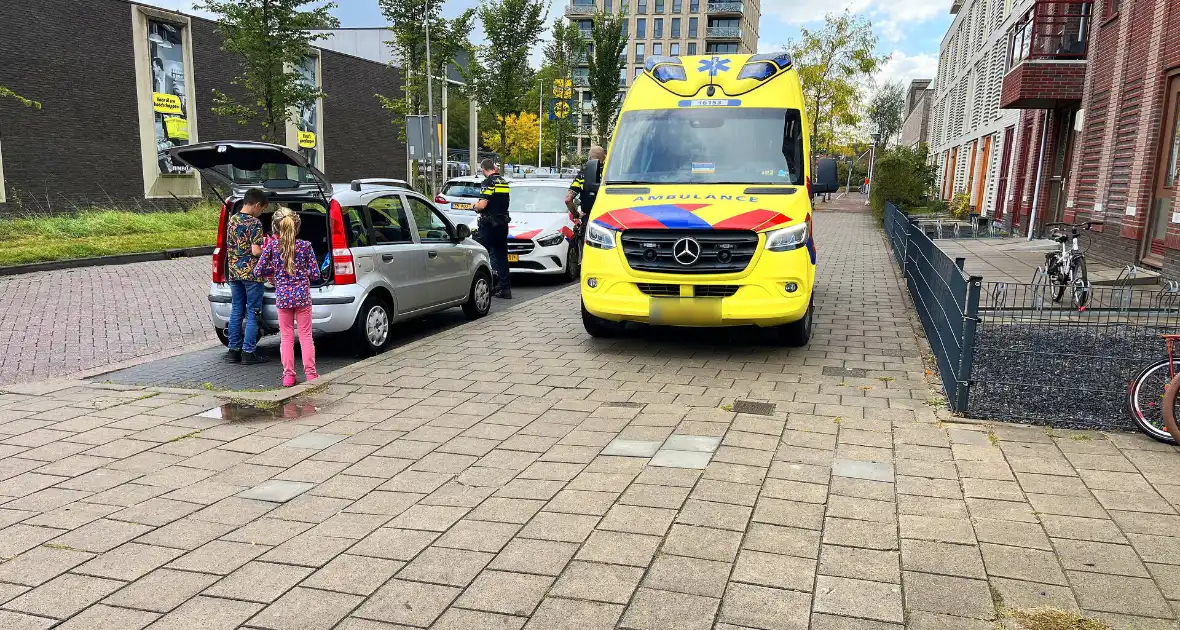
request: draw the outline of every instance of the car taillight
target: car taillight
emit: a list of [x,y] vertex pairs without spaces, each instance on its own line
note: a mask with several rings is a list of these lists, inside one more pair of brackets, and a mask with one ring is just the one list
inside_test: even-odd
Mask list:
[[224,261],[226,242],[226,230],[228,217],[230,206],[230,201],[228,198],[223,205],[219,220],[216,245],[212,257],[212,282],[221,284],[226,282],[226,277]]
[[434,201],[439,204],[445,204],[449,203],[447,199],[441,194],[436,195],[436,196]]
[[329,213],[330,228],[331,254],[333,262],[333,275],[335,284],[356,284],[355,270],[352,253],[349,247],[343,221],[341,205],[334,199],[330,204]]

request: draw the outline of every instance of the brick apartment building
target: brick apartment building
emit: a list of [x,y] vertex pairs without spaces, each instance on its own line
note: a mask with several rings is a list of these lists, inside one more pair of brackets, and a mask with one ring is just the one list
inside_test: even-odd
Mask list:
[[1100,0],[1093,5],[1090,61],[1085,78],[1083,101],[1084,109],[1072,169],[1077,175],[1071,180],[1064,215],[1065,220],[1101,220],[1105,222],[1090,254],[1113,264],[1137,264],[1160,269],[1166,277],[1180,277],[1180,54],[1180,0]]
[[915,148],[920,144],[928,143],[929,120],[934,90],[930,87],[934,80],[928,79],[918,79],[912,81],[907,92],[904,116],[898,142],[901,146]]
[[[212,21],[125,0],[38,0],[34,2],[0,2],[0,84],[43,104],[43,110],[26,109],[12,99],[0,99],[0,215],[34,211],[62,211],[94,205],[150,208],[187,205],[205,192],[197,175],[169,162],[167,147],[206,140],[256,138],[257,128],[246,128],[211,112],[213,89],[232,93],[238,61],[221,50],[222,41]],[[397,94],[402,83],[398,72],[384,63],[318,47],[299,69],[305,80],[321,85],[328,97],[299,114],[288,126],[286,144],[303,152],[336,182],[362,177],[405,177],[405,147],[374,94]]]

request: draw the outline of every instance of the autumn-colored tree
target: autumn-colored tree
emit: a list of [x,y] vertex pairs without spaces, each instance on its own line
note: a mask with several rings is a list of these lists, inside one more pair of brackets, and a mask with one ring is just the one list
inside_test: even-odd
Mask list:
[[499,146],[503,138],[503,145],[500,151],[501,160],[506,163],[531,163],[530,157],[535,157],[538,146],[538,114],[527,112],[513,113],[503,117],[497,117],[495,129],[483,133],[483,144],[490,146]]

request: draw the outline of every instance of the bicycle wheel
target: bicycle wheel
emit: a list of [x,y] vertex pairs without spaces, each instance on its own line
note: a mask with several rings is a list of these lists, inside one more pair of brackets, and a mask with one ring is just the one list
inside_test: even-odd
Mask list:
[[1079,311],[1085,309],[1088,304],[1092,290],[1089,281],[1085,262],[1084,258],[1079,257],[1074,259],[1073,263],[1070,270],[1070,281],[1073,303]]
[[1054,302],[1060,302],[1064,297],[1066,280],[1060,272],[1060,266],[1049,268],[1048,277],[1051,289],[1051,297]]
[[1162,405],[1162,410],[1165,427],[1171,436],[1174,443],[1180,443],[1180,428],[1177,424],[1176,404],[1177,400],[1177,394],[1180,393],[1180,374],[1171,381],[1166,389]]
[[1155,440],[1172,444],[1176,443],[1165,424],[1164,407],[1165,395],[1174,374],[1180,366],[1180,362],[1173,363],[1171,370],[1169,367],[1170,359],[1165,359],[1144,368],[1130,385],[1128,396],[1128,407],[1133,420],[1144,433]]

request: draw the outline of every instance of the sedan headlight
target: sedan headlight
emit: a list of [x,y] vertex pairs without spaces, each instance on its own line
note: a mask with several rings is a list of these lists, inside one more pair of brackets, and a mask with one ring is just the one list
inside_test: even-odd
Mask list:
[[767,251],[775,251],[777,252],[794,250],[805,245],[809,234],[809,223],[806,222],[798,225],[772,231],[767,233],[766,247]]
[[593,223],[589,223],[585,239],[587,245],[602,249],[613,249],[616,245],[614,232],[600,225]]
[[564,235],[559,233],[541,237],[536,240],[537,244],[542,247],[549,247],[557,245],[563,242],[565,239]]

